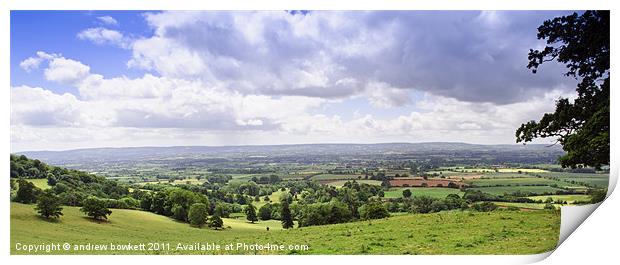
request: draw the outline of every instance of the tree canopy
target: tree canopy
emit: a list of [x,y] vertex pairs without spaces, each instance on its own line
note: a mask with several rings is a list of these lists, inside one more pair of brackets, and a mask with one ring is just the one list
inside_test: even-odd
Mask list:
[[610,94],[609,90],[610,44],[610,36],[609,11],[586,11],[581,14],[575,13],[545,21],[538,29],[538,39],[546,39],[547,46],[541,50],[530,50],[528,57],[529,61],[528,67],[535,73],[543,63],[555,60],[566,65],[567,69],[566,76],[573,77],[579,81],[576,89],[578,97],[572,102],[566,98],[560,98],[556,103],[556,109],[554,113],[546,113],[538,122],[530,121],[520,126],[516,132],[516,141],[525,143],[537,138],[555,137],[567,153],[558,160],[563,167],[569,167],[573,168],[587,166],[598,168],[609,164],[610,148],[609,130],[610,126]]

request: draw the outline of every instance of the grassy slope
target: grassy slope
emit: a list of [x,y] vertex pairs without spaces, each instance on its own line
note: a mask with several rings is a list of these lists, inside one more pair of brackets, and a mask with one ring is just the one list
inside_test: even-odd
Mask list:
[[450,194],[456,194],[461,196],[465,193],[458,189],[446,188],[439,188],[429,187],[425,188],[419,187],[402,187],[397,188],[391,188],[385,192],[385,198],[399,198],[403,197],[402,192],[403,190],[408,189],[412,192],[412,196],[427,196],[435,198],[443,199]]
[[[109,222],[97,223],[83,217],[77,208],[65,206],[64,215],[59,222],[50,222],[44,221],[35,216],[31,205],[11,203],[11,254],[20,254],[14,248],[17,242],[29,244],[69,242],[75,244],[96,243],[101,244],[116,243],[120,244],[154,242],[169,242],[174,250],[177,243],[212,242],[222,245],[240,242],[248,243],[305,244],[309,245],[309,251],[301,253],[314,254],[513,254],[541,253],[553,249],[557,243],[560,223],[559,214],[545,211],[517,212],[506,211],[487,213],[451,212],[417,215],[403,215],[370,222],[360,222],[323,226],[309,227],[280,231],[266,231],[263,224],[253,225],[245,223],[237,226],[229,220],[225,220],[225,226],[230,224],[233,228],[222,231],[193,228],[186,224],[173,221],[166,217],[146,212],[129,210],[114,210]],[[213,252],[187,252],[171,250],[159,253],[214,254]],[[247,252],[225,252],[232,254],[268,254],[268,252]],[[156,253],[155,252],[123,252],[127,254],[139,254]],[[105,252],[82,252],[93,254],[105,254]],[[273,254],[288,254],[288,251],[270,253]]]
[[[381,181],[375,180],[367,180],[364,179],[360,180],[355,180],[357,183],[362,184],[366,184],[378,186],[381,185]],[[333,186],[336,187],[343,187],[345,183],[353,180],[340,180],[342,181],[337,181],[328,183],[327,185]]]
[[591,196],[589,195],[573,194],[569,195],[551,195],[533,196],[527,197],[534,200],[540,200],[544,201],[548,198],[550,197],[554,200],[560,200],[567,201],[567,203],[573,203],[576,201],[589,201],[591,200]]
[[534,194],[542,194],[546,192],[550,192],[553,193],[559,190],[558,188],[554,188],[549,186],[507,186],[503,187],[491,187],[471,188],[471,190],[479,190],[483,192],[498,195],[502,195],[505,193],[512,193],[517,191],[526,192],[530,192]]
[[523,177],[519,178],[509,178],[503,179],[501,178],[483,179],[466,180],[465,182],[474,186],[482,187],[487,186],[492,186],[501,185],[506,186],[510,185],[514,186],[519,185],[545,185],[549,186],[554,184],[560,187],[584,187],[577,185],[571,184],[566,182],[549,179],[532,177]]

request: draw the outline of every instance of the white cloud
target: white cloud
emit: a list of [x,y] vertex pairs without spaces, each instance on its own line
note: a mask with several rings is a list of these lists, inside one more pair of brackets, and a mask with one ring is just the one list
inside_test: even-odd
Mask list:
[[110,16],[100,16],[102,17],[97,17],[98,20],[104,24],[109,25],[113,25],[115,26],[119,24],[117,20]]
[[384,83],[372,83],[367,86],[366,90],[368,94],[368,99],[372,106],[380,108],[400,107],[411,103],[411,99],[409,94],[411,90],[393,88]]
[[74,84],[81,81],[85,78],[90,75],[90,67],[83,64],[81,62],[70,59],[67,59],[63,57],[55,57],[50,60],[48,68],[45,69],[44,74],[46,79],[50,81],[67,84]]
[[43,61],[51,59],[59,56],[55,54],[48,54],[44,52],[40,51],[38,51],[34,57],[30,57],[20,62],[20,67],[26,71],[29,72],[34,69],[38,69],[40,65]]
[[131,42],[128,38],[124,36],[121,32],[100,27],[95,28],[89,28],[82,31],[77,34],[77,37],[82,40],[87,40],[92,42],[98,45],[112,45],[117,46],[123,48],[130,48]]
[[80,124],[80,115],[78,110],[80,103],[75,96],[68,94],[59,95],[39,87],[19,86],[21,87],[13,87],[11,91],[11,125],[18,124],[27,124],[35,126],[76,126]]
[[[439,18],[436,14],[424,12],[315,12],[305,15],[291,15],[285,12],[161,12],[144,16],[155,34],[138,39],[130,39],[121,32],[100,27],[87,29],[76,35],[81,39],[132,50],[127,66],[148,72],[139,77],[108,77],[92,72],[88,64],[59,55],[41,52],[20,62],[20,67],[27,71],[42,68],[46,80],[68,86],[76,94],[61,94],[45,88],[18,86],[11,89],[11,126],[12,142],[16,147],[33,149],[102,146],[196,144],[256,144],[330,142],[460,141],[482,143],[514,143],[514,131],[520,124],[553,110],[555,98],[566,95],[572,86],[561,77],[560,69],[551,65],[544,70],[551,74],[533,75],[525,68],[527,49],[538,43],[533,32],[541,17],[509,12],[447,12]],[[349,108],[357,110],[351,118],[346,114]],[[412,95],[424,94],[423,99],[413,99]]]
[[[541,43],[536,38],[536,27],[551,14],[545,13],[511,12],[444,12],[440,14],[429,12],[351,12],[319,11],[301,15],[292,15],[286,12],[185,12],[172,11],[146,14],[146,20],[155,32],[153,36],[137,40],[133,46],[133,57],[127,64],[132,67],[155,71],[164,76],[194,79],[198,78],[209,83],[223,84],[229,89],[248,94],[297,95],[326,98],[344,98],[363,94],[370,95],[373,106],[385,107],[407,105],[404,89],[414,89],[471,102],[490,102],[498,104],[507,104],[532,98],[562,84],[573,84],[571,80],[563,78],[561,65],[546,65],[545,74],[534,75],[526,68],[528,49]],[[383,83],[391,90],[371,91],[364,84]]]

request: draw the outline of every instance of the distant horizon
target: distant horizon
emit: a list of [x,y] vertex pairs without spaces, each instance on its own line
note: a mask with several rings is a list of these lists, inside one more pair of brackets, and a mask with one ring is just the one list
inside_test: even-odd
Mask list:
[[[467,145],[490,146],[523,146],[525,145],[520,143],[508,144],[485,144],[461,142],[437,141],[428,141],[426,142],[386,142],[364,143],[354,143],[338,142],[331,143],[327,142],[321,143],[302,143],[280,144],[252,144],[230,145],[161,145],[129,146],[113,147],[109,146],[76,148],[57,150],[33,150],[11,151],[12,154],[35,152],[59,152],[83,150],[106,149],[125,149],[136,148],[134,149],[143,148],[172,148],[195,147],[246,147],[269,146],[289,146],[312,145],[377,145],[400,144],[462,144]],[[555,147],[556,146],[561,148],[560,144],[529,143],[524,146],[534,145],[532,146],[539,146],[543,145],[551,147]]]

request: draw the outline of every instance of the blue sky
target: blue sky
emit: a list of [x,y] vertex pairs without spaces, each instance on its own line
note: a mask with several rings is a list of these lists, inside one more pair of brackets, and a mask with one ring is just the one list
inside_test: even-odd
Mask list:
[[536,29],[543,21],[570,11],[457,11],[343,12],[319,11],[204,12],[84,11],[11,11],[11,150],[50,150],[110,146],[269,144],[336,142],[376,143],[382,142],[458,141],[476,143],[514,143],[514,130],[518,125],[553,110],[554,99],[573,95],[574,81],[562,76],[563,66],[549,63],[535,76],[526,68],[528,49],[541,47],[544,43],[536,39]]
[[88,63],[92,70],[107,76],[115,76],[124,75],[136,77],[143,74],[143,70],[129,69],[125,63],[131,58],[131,51],[108,46],[95,45],[90,42],[78,39],[75,35],[86,27],[96,27],[105,25],[96,17],[111,16],[120,23],[112,28],[120,28],[137,36],[153,34],[142,18],[142,11],[11,11],[11,85],[20,85],[24,84],[40,86],[49,86],[60,92],[75,92],[74,88],[48,82],[36,71],[29,73],[20,68],[19,63],[39,51],[48,51],[61,54],[68,58],[74,58]]

